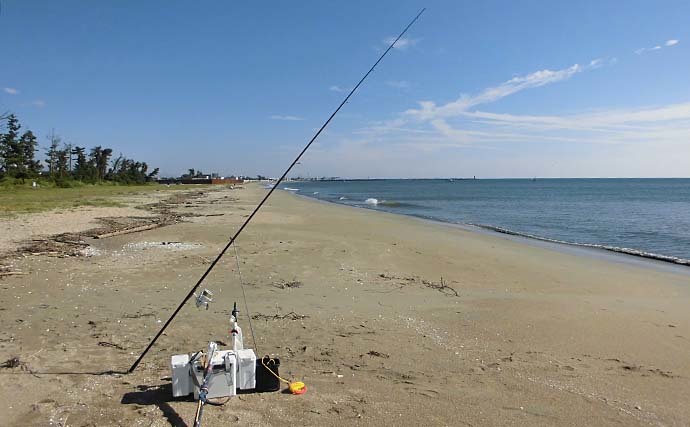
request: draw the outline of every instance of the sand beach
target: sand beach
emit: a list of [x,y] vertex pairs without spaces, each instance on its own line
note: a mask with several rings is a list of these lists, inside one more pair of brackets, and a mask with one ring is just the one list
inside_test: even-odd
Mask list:
[[[654,268],[652,264],[619,262],[605,257],[581,256],[496,235],[401,216],[323,203],[278,190],[236,243],[249,311],[244,307],[234,252],[230,251],[204,283],[215,295],[209,310],[199,310],[190,301],[133,374],[124,373],[267,190],[254,183],[237,188],[205,189],[166,207],[167,222],[149,230],[93,240],[88,234],[102,216],[145,217],[155,214],[134,207],[161,202],[164,192],[129,200],[129,208],[85,208],[69,213],[45,213],[0,220],[1,242],[5,275],[0,278],[0,361],[5,362],[0,371],[0,426],[191,426],[196,406],[194,401],[171,399],[169,356],[203,349],[209,340],[228,342],[228,315],[234,301],[238,303],[246,345],[281,359],[281,375],[305,382],[309,391],[301,397],[283,393],[242,394],[221,407],[207,407],[203,426],[359,425],[364,426],[622,426],[690,426],[690,270]],[[66,233],[84,243],[68,253],[59,249],[16,252],[32,237]],[[252,339],[246,314],[251,314],[256,343]],[[59,227],[59,217],[68,217],[69,226]]]

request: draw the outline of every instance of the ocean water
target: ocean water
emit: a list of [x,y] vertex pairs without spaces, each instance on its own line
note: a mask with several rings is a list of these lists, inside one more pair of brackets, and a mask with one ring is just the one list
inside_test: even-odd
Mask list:
[[290,182],[281,184],[280,189],[290,188],[298,194],[342,204],[447,222],[473,225],[501,232],[540,239],[600,248],[690,265],[690,179],[510,179],[440,180],[367,180]]

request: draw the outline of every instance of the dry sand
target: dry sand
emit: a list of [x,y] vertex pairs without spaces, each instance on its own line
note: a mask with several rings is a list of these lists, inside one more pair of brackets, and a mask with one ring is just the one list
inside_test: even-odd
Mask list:
[[137,208],[143,205],[158,203],[167,197],[174,196],[177,192],[165,191],[165,186],[155,192],[129,195],[117,199],[125,207],[101,207],[85,206],[78,208],[66,209],[35,213],[28,213],[6,217],[0,217],[0,256],[17,249],[31,239],[45,238],[57,234],[82,232],[102,226],[102,218],[142,218],[153,216],[152,212]]
[[[203,426],[247,425],[262,426],[297,425],[449,425],[453,426],[562,425],[689,426],[690,418],[690,275],[568,254],[488,235],[398,216],[321,203],[278,192],[238,241],[242,270],[259,353],[280,357],[282,375],[305,381],[309,391],[300,397],[281,393],[243,394],[221,407],[207,407]],[[91,241],[94,256],[62,258],[35,256],[15,260],[15,267],[28,274],[0,280],[0,361],[17,356],[22,366],[0,369],[0,425],[141,426],[192,426],[195,402],[171,399],[169,355],[199,350],[210,340],[228,341],[228,312],[234,300],[244,310],[234,257],[226,256],[204,283],[216,295],[209,311],[198,310],[189,302],[139,368],[128,376],[107,371],[125,371],[266,190],[255,185],[240,189],[209,193],[194,204],[194,213],[213,214],[155,230]],[[247,345],[253,346],[245,312],[240,313]],[[280,286],[287,281],[300,281],[300,287]]]
[[147,213],[131,207],[83,207],[78,209],[25,214],[9,218],[0,218],[0,253],[14,250],[24,242],[32,238],[45,237],[56,234],[80,232],[97,227],[99,218],[108,217],[142,216]]

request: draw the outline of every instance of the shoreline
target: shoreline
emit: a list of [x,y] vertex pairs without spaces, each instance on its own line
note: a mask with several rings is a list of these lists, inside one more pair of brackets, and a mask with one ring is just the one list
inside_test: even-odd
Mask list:
[[356,206],[323,199],[300,193],[297,191],[280,188],[280,191],[297,197],[340,206],[401,216],[441,225],[459,228],[472,232],[482,233],[519,242],[536,247],[545,247],[560,252],[623,263],[675,273],[690,275],[690,260],[673,256],[651,253],[632,248],[623,248],[598,244],[572,242],[548,238],[515,231],[497,226],[469,223],[455,222],[449,222],[417,215],[411,215],[372,208],[364,206]]

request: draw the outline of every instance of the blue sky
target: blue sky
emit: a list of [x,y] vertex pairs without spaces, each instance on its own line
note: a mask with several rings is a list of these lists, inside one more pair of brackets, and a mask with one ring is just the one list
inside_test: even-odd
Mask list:
[[191,167],[208,172],[278,175],[382,51],[388,38],[397,34],[422,6],[429,8],[400,46],[385,59],[297,167],[295,174],[314,176],[379,177],[473,176],[482,177],[623,177],[690,176],[690,1],[475,1],[298,2],[58,1],[2,0],[0,19],[0,111],[12,111],[45,142],[51,127],[67,141],[84,146],[104,145],[160,168],[163,174],[177,174]]

